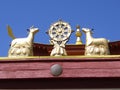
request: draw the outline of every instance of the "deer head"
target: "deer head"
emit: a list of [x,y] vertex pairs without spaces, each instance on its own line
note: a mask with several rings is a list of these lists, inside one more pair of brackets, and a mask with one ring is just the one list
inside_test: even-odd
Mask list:
[[82,27],[82,31],[85,33],[90,32],[92,34],[93,34],[93,30],[95,29],[83,28]]
[[31,31],[31,33],[36,34],[39,30],[39,28],[36,28],[33,26],[28,29],[26,30],[30,33]]

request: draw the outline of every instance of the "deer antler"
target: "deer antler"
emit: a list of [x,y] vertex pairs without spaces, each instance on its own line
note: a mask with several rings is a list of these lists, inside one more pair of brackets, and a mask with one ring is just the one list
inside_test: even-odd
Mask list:
[[30,29],[34,28],[34,26],[33,24],[30,28]]

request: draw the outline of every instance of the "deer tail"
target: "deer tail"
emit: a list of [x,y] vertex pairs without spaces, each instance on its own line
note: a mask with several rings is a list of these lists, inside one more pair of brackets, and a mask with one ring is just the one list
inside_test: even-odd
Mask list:
[[16,38],[13,33],[11,28],[8,24],[7,26],[8,34],[12,39],[15,39]]

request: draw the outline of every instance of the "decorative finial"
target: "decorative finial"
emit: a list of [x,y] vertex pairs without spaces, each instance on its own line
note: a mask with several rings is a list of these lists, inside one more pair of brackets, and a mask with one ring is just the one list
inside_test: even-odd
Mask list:
[[78,25],[77,24],[76,29],[77,29],[75,34],[77,38],[76,41],[76,45],[81,45],[82,43],[81,39],[82,33],[80,31],[80,26]]
[[79,29],[80,29],[80,25],[77,25],[76,28]]
[[58,21],[62,21],[61,17]]

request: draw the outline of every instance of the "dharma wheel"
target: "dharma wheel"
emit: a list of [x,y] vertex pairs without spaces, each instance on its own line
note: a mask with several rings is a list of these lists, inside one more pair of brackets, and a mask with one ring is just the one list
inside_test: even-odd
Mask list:
[[58,20],[60,21],[56,22],[51,25],[49,30],[48,33],[50,35],[51,39],[55,40],[56,41],[63,41],[67,39],[68,39],[72,32],[71,27],[67,22],[63,22],[62,20]]

